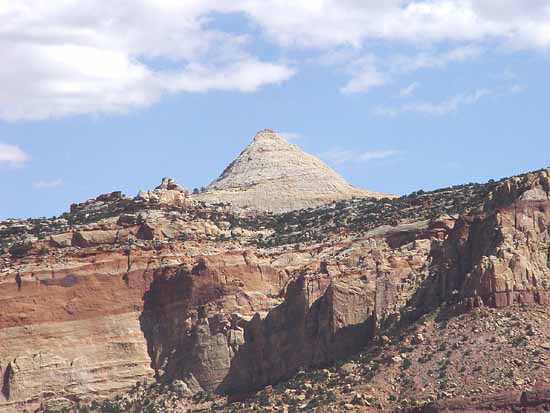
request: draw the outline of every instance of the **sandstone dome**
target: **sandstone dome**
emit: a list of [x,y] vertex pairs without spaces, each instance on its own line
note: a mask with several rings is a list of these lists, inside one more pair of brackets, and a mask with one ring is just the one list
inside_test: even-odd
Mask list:
[[288,142],[277,133],[270,129],[266,129],[257,133],[252,142],[224,171],[221,176],[211,183],[204,192],[193,197],[199,200],[210,203],[221,202],[228,203],[241,208],[247,208],[259,211],[282,212],[317,206],[334,201],[348,199],[355,197],[371,197],[382,198],[388,195],[358,188],[347,183],[340,175],[319,159],[303,151],[297,146]]

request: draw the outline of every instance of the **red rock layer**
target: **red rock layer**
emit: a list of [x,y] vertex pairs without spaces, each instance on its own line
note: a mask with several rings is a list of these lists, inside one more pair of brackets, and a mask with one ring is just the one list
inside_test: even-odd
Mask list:
[[[106,395],[126,389],[136,381],[156,375],[159,380],[183,379],[191,388],[230,393],[251,391],[289,377],[301,368],[326,364],[359,350],[373,336],[418,317],[445,303],[463,311],[481,305],[500,307],[518,303],[548,304],[550,287],[550,179],[547,171],[504,182],[487,195],[485,208],[465,215],[380,227],[354,235],[346,233],[344,209],[337,218],[342,225],[322,242],[298,243],[269,248],[256,247],[266,233],[276,234],[280,227],[267,228],[267,223],[244,229],[234,224],[239,221],[222,210],[194,208],[180,191],[172,190],[179,201],[176,209],[142,210],[138,213],[105,216],[101,206],[107,201],[137,209],[136,202],[117,196],[73,208],[86,217],[89,210],[101,217],[101,224],[53,235],[47,240],[13,243],[0,283],[0,411],[16,411],[24,405],[33,406],[49,396],[75,398],[92,395]],[[166,199],[164,189],[142,197]]]

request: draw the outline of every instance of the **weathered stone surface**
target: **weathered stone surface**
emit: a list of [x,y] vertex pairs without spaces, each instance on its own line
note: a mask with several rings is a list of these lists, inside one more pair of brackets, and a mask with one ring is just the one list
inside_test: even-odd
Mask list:
[[[402,342],[408,351],[393,350],[376,362],[382,373],[374,375],[374,365],[367,370],[382,394],[389,395],[397,385],[385,383],[384,372],[404,371],[418,361],[408,355],[428,345],[426,353],[449,351],[434,349],[427,320],[483,307],[503,308],[520,303],[528,306],[547,305],[550,288],[550,178],[547,170],[484,185],[469,185],[426,193],[419,193],[393,200],[360,199],[340,201],[314,209],[278,214],[242,214],[228,206],[202,204],[168,178],[156,189],[131,199],[115,192],[72,206],[70,212],[56,219],[11,220],[0,223],[0,411],[20,411],[24,407],[33,408],[50,399],[66,400],[109,395],[127,390],[136,381],[154,377],[165,384],[179,379],[192,396],[202,391],[235,394],[252,391],[290,378],[301,369],[327,365],[377,343],[385,350]],[[270,131],[252,146],[253,154],[272,148]],[[234,164],[235,170],[218,182],[228,184],[238,175],[247,176],[248,168]],[[537,337],[537,320],[532,315],[529,330],[513,337],[514,343],[522,337]],[[354,406],[372,402],[356,394],[344,403]],[[524,352],[544,364],[538,345]],[[419,366],[415,371],[432,386],[432,377]],[[358,370],[351,368],[345,376],[351,387]],[[422,393],[422,383],[412,383],[411,388]],[[266,177],[255,167],[259,181]]]
[[72,241],[72,245],[79,247],[88,247],[96,245],[107,244],[113,245],[114,244],[127,242],[130,234],[130,231],[126,229],[118,230],[120,229],[115,229],[111,230],[100,230],[78,231],[73,234]]
[[210,184],[203,193],[195,196],[199,200],[209,202],[227,202],[239,207],[265,211],[279,212],[312,207],[338,200],[356,197],[375,197],[380,198],[387,195],[357,188],[350,185],[334,171],[321,161],[313,156],[305,153],[296,146],[287,142],[274,131],[267,129],[258,133],[251,144],[232,162],[219,178]]
[[370,337],[374,332],[374,303],[366,285],[359,280],[350,280],[345,284],[334,283],[328,286],[323,295],[315,301],[309,302],[316,283],[301,277],[289,284],[285,301],[267,314],[264,320],[257,313],[252,320],[244,325],[244,340],[231,363],[231,367],[218,390],[227,394],[243,393],[259,389],[291,377],[301,369],[328,364],[357,351],[366,345]]
[[11,412],[21,412],[25,406],[49,397],[101,394],[108,395],[129,389],[139,380],[153,377],[153,371],[149,368],[150,361],[139,323],[139,313],[135,312],[73,321],[47,322],[18,327],[0,328],[0,372],[2,378],[0,400],[0,411]]
[[58,247],[60,248],[73,246],[72,245],[73,234],[69,232],[67,233],[57,234],[50,236],[50,240],[54,247]]
[[178,184],[174,179],[165,177],[162,180],[161,184],[154,189],[149,191],[140,191],[137,198],[146,202],[175,206],[176,207],[184,207],[190,205],[189,197],[189,192]]
[[[545,171],[524,177],[522,181],[512,179],[513,186],[508,181],[498,187],[494,193],[489,194],[490,207],[480,214],[465,216],[460,218],[441,247],[433,250],[432,255],[434,259],[431,271],[434,276],[427,283],[425,290],[420,290],[419,300],[427,304],[437,305],[442,302],[449,302],[469,309],[483,305],[502,307],[517,304],[550,304],[550,205],[546,188],[549,172]],[[537,199],[533,199],[533,190],[537,195]]]
[[148,341],[153,367],[163,381],[193,377],[203,389],[214,391],[227,374],[232,360],[242,341],[242,329],[237,321],[244,316],[252,316],[258,312],[266,312],[280,302],[277,297],[287,278],[285,274],[272,267],[264,260],[259,260],[251,254],[239,252],[217,256],[200,257],[197,261],[180,266],[176,271],[164,272],[157,276],[145,298],[145,308],[141,319],[143,331]]

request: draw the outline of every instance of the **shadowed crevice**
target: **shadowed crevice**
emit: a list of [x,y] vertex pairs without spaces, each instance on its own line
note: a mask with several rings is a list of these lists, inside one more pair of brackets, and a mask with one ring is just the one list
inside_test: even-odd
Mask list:
[[307,288],[305,279],[301,277],[289,285],[285,302],[274,309],[262,320],[258,314],[244,327],[245,342],[232,360],[230,370],[218,389],[220,393],[231,395],[246,394],[291,378],[301,369],[324,367],[359,352],[373,339],[376,326],[374,308],[365,307],[365,314],[371,314],[362,318],[360,322],[343,326],[336,325],[336,314],[340,312],[344,305],[353,305],[357,303],[340,301],[336,298],[338,286],[330,285],[324,294],[309,307],[307,301]]
[[11,387],[11,383],[13,379],[14,373],[11,363],[9,363],[6,368],[3,375],[3,379],[1,391],[2,395],[4,396],[6,400],[10,400]]

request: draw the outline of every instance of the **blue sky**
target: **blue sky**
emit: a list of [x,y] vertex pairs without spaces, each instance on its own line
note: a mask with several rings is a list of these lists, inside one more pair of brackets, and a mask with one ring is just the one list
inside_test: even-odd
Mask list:
[[0,218],[57,215],[70,205],[116,189],[131,195],[157,185],[163,176],[173,177],[189,188],[206,186],[250,141],[257,130],[273,127],[309,152],[323,158],[353,184],[372,190],[401,194],[473,181],[483,181],[549,166],[550,140],[548,134],[550,83],[550,7],[546,1],[533,0],[331,1],[237,0],[225,3],[207,0],[121,1],[115,6],[98,0],[0,1],[0,120],[0,179],[3,184]]

